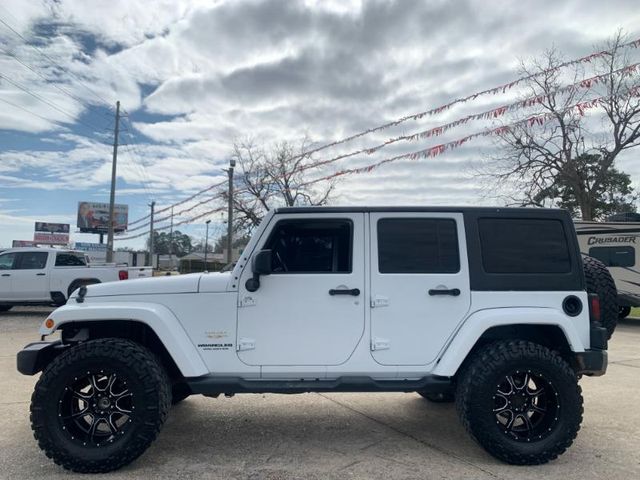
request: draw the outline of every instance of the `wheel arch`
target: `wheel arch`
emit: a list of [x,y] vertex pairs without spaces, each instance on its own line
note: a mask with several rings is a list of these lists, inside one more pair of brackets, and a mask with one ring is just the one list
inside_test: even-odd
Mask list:
[[100,279],[96,278],[75,278],[69,285],[67,289],[67,299],[70,298],[72,293],[81,286],[87,284],[95,284],[102,283]]
[[451,377],[456,375],[463,365],[473,354],[479,348],[494,341],[512,339],[532,341],[557,351],[568,361],[572,362],[574,352],[584,352],[584,345],[573,323],[560,313],[550,309],[500,309],[500,312],[482,311],[470,316],[458,330],[439,357],[433,374]]
[[90,304],[85,303],[77,305],[68,304],[55,310],[48,318],[54,321],[50,329],[44,324],[39,331],[44,337],[58,330],[62,331],[65,342],[75,342],[98,338],[127,338],[143,344],[160,357],[167,367],[169,373],[179,378],[195,377],[207,374],[208,370],[195,346],[191,341],[180,322],[170,310],[162,305],[138,303],[134,304]]

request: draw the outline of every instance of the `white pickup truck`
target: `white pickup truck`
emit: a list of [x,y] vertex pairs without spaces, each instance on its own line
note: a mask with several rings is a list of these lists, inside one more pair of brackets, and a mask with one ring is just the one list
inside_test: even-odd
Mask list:
[[0,312],[7,311],[16,305],[64,305],[72,292],[84,285],[108,282],[151,275],[151,268],[145,269],[114,265],[90,266],[84,252],[49,248],[13,248],[0,253]]

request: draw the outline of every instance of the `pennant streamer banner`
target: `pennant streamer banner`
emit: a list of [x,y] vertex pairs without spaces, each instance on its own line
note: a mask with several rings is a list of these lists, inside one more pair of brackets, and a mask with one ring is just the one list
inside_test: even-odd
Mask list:
[[[521,77],[513,81],[463,97],[454,100],[446,104],[418,113],[405,116],[393,121],[309,150],[293,157],[292,161],[308,157],[317,152],[343,144],[364,136],[390,128],[412,120],[417,120],[446,111],[456,105],[477,99],[481,96],[502,94],[522,83],[573,65],[588,63],[611,54],[605,50],[576,59],[564,62],[554,67],[526,76]],[[378,145],[299,166],[298,172],[316,168],[358,155],[370,155],[391,144],[402,141],[416,141],[440,136],[448,130],[473,121],[499,118],[509,112],[543,103],[549,96],[543,95],[529,98],[477,114],[473,114],[433,128],[410,135],[404,135],[392,138]],[[373,170],[386,163],[406,158],[430,158],[457,147],[477,137],[500,134],[500,129],[508,128],[531,121],[546,123],[548,115],[539,115],[502,127],[473,134],[456,141],[446,143],[408,154],[399,155],[365,167],[342,170],[331,175],[307,182],[299,186],[306,185],[353,173],[361,173]],[[560,94],[581,89],[590,89],[599,84],[606,82],[606,77],[612,74],[635,75],[640,68],[640,62],[603,75],[592,77],[558,89],[554,94]],[[197,192],[185,199],[156,211],[155,213],[162,213],[191,201],[201,195],[226,184],[225,180]],[[603,98],[580,103],[570,107],[582,114],[584,110],[601,104]],[[218,194],[180,211],[178,215],[222,196]],[[620,48],[640,48],[640,38],[621,45]],[[151,218],[149,214],[129,223],[134,225]],[[147,232],[133,236],[116,238],[120,240],[131,239],[147,234]],[[219,210],[213,210],[190,220],[192,221]],[[151,222],[147,222],[131,230],[138,230],[147,226]],[[168,216],[153,222],[165,221],[172,217]],[[185,220],[178,224],[189,223]],[[637,86],[633,91],[637,93]]]
[[[297,188],[322,181],[329,180],[346,175],[353,174],[369,173],[383,165],[403,159],[416,160],[422,158],[433,158],[445,152],[459,147],[474,139],[481,137],[500,135],[510,132],[516,127],[521,126],[526,126],[530,127],[543,124],[556,118],[555,114],[548,113],[540,115],[532,116],[520,121],[488,130],[481,131],[450,142],[445,143],[414,152],[399,155],[379,161],[373,164],[361,167],[349,169],[344,169],[329,175],[300,184]],[[583,117],[588,110],[601,106],[608,101],[611,97],[602,97],[591,100],[578,103],[567,108],[562,112],[576,112]],[[626,96],[640,96],[640,85],[636,85],[627,92]]]

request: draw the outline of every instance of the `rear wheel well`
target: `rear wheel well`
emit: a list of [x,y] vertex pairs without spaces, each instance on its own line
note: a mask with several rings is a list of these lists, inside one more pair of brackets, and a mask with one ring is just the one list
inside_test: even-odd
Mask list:
[[562,329],[557,325],[523,324],[514,324],[493,327],[486,330],[476,342],[468,354],[465,360],[459,368],[457,373],[461,372],[471,357],[480,349],[489,344],[499,340],[517,340],[528,341],[545,346],[551,350],[557,351],[566,361],[573,365],[574,361],[570,345]]
[[184,378],[178,367],[162,342],[152,328],[142,322],[129,320],[104,320],[106,321],[72,322],[64,324],[60,327],[63,343],[74,343],[101,338],[119,338],[131,340],[147,348],[159,358],[173,384],[181,382]]
[[89,285],[101,283],[100,279],[94,278],[80,278],[72,281],[67,291],[67,299],[70,298],[71,294],[77,289],[84,285]]

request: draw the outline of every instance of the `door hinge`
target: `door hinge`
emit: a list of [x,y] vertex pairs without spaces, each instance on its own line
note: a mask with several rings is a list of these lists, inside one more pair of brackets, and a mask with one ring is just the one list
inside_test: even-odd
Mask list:
[[238,299],[238,307],[245,307],[254,306],[256,305],[256,301],[254,297],[250,296],[244,296],[244,297]]
[[371,350],[376,351],[381,350],[385,350],[390,349],[390,341],[387,339],[380,338],[376,337],[373,338],[371,345]]
[[237,345],[237,351],[242,351],[251,350],[255,349],[255,340],[250,338],[240,338]]
[[370,304],[371,308],[375,308],[384,307],[389,305],[389,299],[386,297],[380,296],[376,296],[371,299]]

